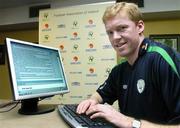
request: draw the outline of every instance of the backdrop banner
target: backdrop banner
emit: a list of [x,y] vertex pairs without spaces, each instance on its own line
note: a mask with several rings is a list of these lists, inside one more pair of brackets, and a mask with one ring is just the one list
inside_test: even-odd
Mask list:
[[66,94],[62,97],[55,97],[54,100],[58,100],[60,99],[62,103],[78,103],[84,99],[89,98],[95,91],[105,80],[108,76],[111,70],[117,63],[117,59],[116,54],[112,47],[110,43],[103,24],[102,20],[102,16],[106,7],[114,3],[112,1],[107,3],[100,3],[67,7],[63,8],[53,9],[44,10],[40,11],[39,20],[39,40],[40,44],[59,48],[61,53],[65,70],[67,77],[68,84],[70,88],[70,93]]

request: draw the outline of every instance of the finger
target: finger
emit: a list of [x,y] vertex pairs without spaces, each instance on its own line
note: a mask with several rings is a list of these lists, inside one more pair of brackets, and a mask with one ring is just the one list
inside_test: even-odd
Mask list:
[[88,109],[90,105],[90,102],[87,102],[82,106],[81,113],[85,113]]
[[98,105],[94,105],[90,106],[87,112],[87,114],[90,114],[98,112],[103,110],[103,107],[101,107],[101,104],[96,104]]
[[89,117],[92,119],[97,118],[104,118],[105,120],[105,114],[102,112],[98,112],[93,114]]
[[83,110],[84,103],[82,101],[78,106],[76,110],[77,113],[80,114],[81,114],[82,108]]
[[87,101],[83,101],[85,102],[80,103],[77,108],[76,112],[79,114],[85,113],[85,112],[88,108],[89,107],[89,103]]
[[89,115],[95,113],[99,111],[97,106],[99,105],[92,105],[94,106],[90,106],[88,110],[86,111],[86,115]]

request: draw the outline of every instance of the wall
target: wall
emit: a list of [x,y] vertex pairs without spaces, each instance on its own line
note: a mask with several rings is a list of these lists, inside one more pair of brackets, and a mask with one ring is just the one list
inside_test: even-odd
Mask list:
[[4,32],[0,32],[0,38],[1,36],[0,41],[0,43],[4,43],[4,41],[6,37],[20,39],[20,40],[24,40],[34,42],[38,42],[38,33],[37,29],[33,29],[35,30],[20,30],[14,31]]
[[149,34],[180,34],[180,19],[175,19],[173,20],[165,20],[149,21],[145,21],[145,32],[144,32],[146,36],[149,36]]
[[[46,10],[40,12],[39,21],[39,43],[53,47],[61,48],[60,49],[63,60],[64,67],[66,74],[67,78],[67,82],[71,93],[66,94],[62,99],[62,103],[78,103],[83,100],[91,96],[96,90],[100,84],[102,84],[107,77],[108,76],[107,69],[111,70],[114,65],[116,65],[117,60],[116,59],[116,53],[111,46],[103,24],[101,18],[103,14],[106,7],[112,5],[113,3],[105,3],[103,4],[74,6],[70,7]],[[59,97],[53,99],[58,102]],[[89,47],[90,43],[93,47],[91,48]],[[75,50],[73,46],[78,46]],[[47,34],[48,38],[44,38]],[[47,14],[47,17],[43,16]],[[74,59],[76,56],[77,60]],[[73,34],[76,33],[76,36]],[[60,47],[63,46],[63,49]],[[44,26],[48,25],[48,27]]]
[[[180,34],[180,19],[176,19],[174,20],[165,20],[149,21],[145,21],[145,36],[149,36],[149,34]],[[38,40],[38,30],[36,29],[34,30],[26,30],[18,31],[8,32],[0,33],[0,43],[4,42],[4,38],[7,36],[13,38],[25,40],[35,42],[39,41]],[[7,57],[6,60],[6,65],[0,65],[0,98],[8,99],[11,98],[11,94],[9,81],[8,77],[7,62]]]
[[[151,20],[145,21],[145,36],[149,36],[149,34],[180,34],[180,19],[175,19],[169,20],[165,19],[167,20]],[[26,14],[27,8],[24,12],[21,10],[25,7],[21,8],[8,9],[0,10],[1,21],[0,19],[0,25],[6,24],[13,24],[17,22],[31,22],[38,19],[35,19],[29,20],[27,16],[26,15],[25,19],[21,14],[23,13],[27,15],[27,11]],[[25,30],[6,32],[0,32],[0,44],[4,43],[4,41],[5,37],[9,37],[33,42],[38,42],[38,29],[34,29],[32,30]],[[176,10],[179,8],[180,2],[179,0],[173,0],[173,2],[168,0],[157,0],[156,2],[152,2],[152,0],[145,0],[145,7],[147,7],[147,11],[162,11],[172,10]],[[11,98],[10,84],[9,82],[7,62],[7,57],[6,59],[6,65],[0,65],[0,98],[7,99]],[[71,5],[75,4],[69,0],[68,0],[60,5],[59,3],[54,4],[54,7]],[[166,5],[162,5],[164,6],[159,5],[162,3],[169,3]],[[84,0],[86,4],[90,0]],[[16,14],[16,9],[17,10],[19,10],[17,13],[21,13],[20,14]]]
[[[23,6],[11,8],[0,9],[0,15],[1,19],[0,22],[0,26],[3,25],[15,24],[26,23],[37,22],[38,20],[38,18],[29,18],[29,7],[31,6],[47,4],[51,4],[51,8],[56,8],[69,6],[85,4],[88,4],[100,2],[105,2],[116,1],[114,0],[75,0],[60,0],[62,1],[47,3],[43,3],[43,0],[42,3],[30,5]],[[169,12],[174,11],[180,14],[180,8],[179,10],[180,2],[179,0],[157,0],[154,2],[151,1],[153,0],[144,0],[144,7],[140,9],[145,13],[160,12]],[[159,15],[160,17],[163,15]]]
[[142,8],[142,11],[145,12],[159,12],[168,11],[172,11],[179,10],[180,2],[179,0],[154,0],[156,1],[150,0],[144,0],[144,8]]
[[62,0],[57,2],[57,0],[56,1],[56,2],[47,3],[43,3],[43,0],[41,3],[37,4],[23,6],[11,8],[8,8],[0,9],[0,17],[4,17],[0,19],[0,25],[18,24],[22,23],[26,23],[37,22],[38,20],[38,18],[29,18],[29,7],[32,6],[38,5],[49,4],[51,5],[51,8],[56,8],[70,6],[85,4],[95,3],[100,2],[104,2],[115,1],[113,0],[75,0],[77,1],[73,0]]
[[[23,40],[34,42],[38,42],[38,31],[37,29],[35,30],[23,30],[8,32],[4,32],[0,33],[0,44],[4,44],[5,37],[7,37]],[[6,58],[5,65],[0,65],[0,99],[11,99],[11,91],[10,87],[9,74],[7,62],[7,55]]]

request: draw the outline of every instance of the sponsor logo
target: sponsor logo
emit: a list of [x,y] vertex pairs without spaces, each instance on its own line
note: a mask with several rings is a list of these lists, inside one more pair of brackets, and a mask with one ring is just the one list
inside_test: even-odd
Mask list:
[[63,36],[57,36],[56,39],[67,39],[69,37],[65,35]]
[[90,47],[91,49],[94,47],[93,43],[90,43],[89,45],[89,49]]
[[75,21],[73,22],[73,26],[77,27],[78,23],[79,22]]
[[93,37],[94,34],[91,30],[88,34],[89,37]]
[[93,24],[93,20],[91,19],[89,19],[88,22],[91,26]]
[[92,28],[97,26],[95,25],[93,20],[91,19],[88,20],[88,25],[85,26],[85,28]]
[[105,74],[110,74],[111,70],[111,68],[106,68],[105,72],[107,73]]
[[94,36],[94,32],[92,31],[90,31],[89,30],[87,39],[92,40],[90,39],[95,39]]
[[78,33],[77,32],[73,32],[72,36],[74,36],[70,39],[73,40],[80,40],[79,36],[78,38]]
[[74,86],[80,86],[80,82],[72,82],[71,85]]
[[61,45],[59,46],[60,50],[64,50],[64,45]]
[[74,44],[73,46],[72,53],[78,53],[79,52],[78,48],[79,50],[79,45],[78,44]]
[[49,24],[47,23],[44,24],[44,29],[41,30],[44,31],[51,31],[51,28],[49,28]]
[[94,61],[94,57],[93,56],[89,56],[88,58],[89,62],[93,62]]
[[50,41],[50,36],[47,34],[43,36],[43,42],[45,43],[49,43]]
[[74,32],[73,35],[74,38],[77,38],[78,34],[77,32]]
[[114,61],[116,59],[114,58],[101,58],[101,61]]
[[78,61],[78,57],[76,56],[74,56],[73,59],[76,63]]
[[46,29],[49,28],[49,24],[46,23],[44,26]]
[[47,13],[45,13],[41,16],[43,17],[42,20],[43,21],[47,21],[49,16],[49,14]]
[[67,26],[64,24],[61,24],[57,25],[57,28],[65,28]]
[[92,73],[96,72],[95,71],[95,69],[93,68],[89,68],[89,72]]
[[75,99],[80,99],[84,97],[82,96],[70,96],[70,98]]
[[82,74],[82,72],[80,71],[72,71],[68,73],[72,74]]
[[104,44],[103,46],[102,44],[102,49],[112,49],[112,45],[110,44]]
[[60,45],[59,46],[60,52],[63,53],[68,52],[65,50],[65,46],[62,44]]
[[77,50],[79,46],[77,45],[79,44],[74,44],[73,47],[74,50]]
[[73,58],[73,62],[70,63],[73,64],[81,64],[81,62],[79,62],[79,60],[78,56],[74,56]]
[[44,13],[43,17],[47,19],[49,15],[47,14],[49,13]]
[[44,35],[44,39],[47,40],[49,40],[49,35]]
[[88,45],[88,49],[84,50],[87,52],[91,52],[98,51],[94,48],[94,44],[93,43],[89,43]]
[[97,83],[84,83],[85,85],[92,86],[97,86],[99,84]]
[[78,29],[79,27],[78,26],[78,22],[77,21],[73,21],[72,26],[73,26],[72,29]]
[[106,77],[104,78],[108,77],[111,71],[111,68],[107,67],[105,71],[104,77]]
[[88,64],[95,64],[94,61],[95,60],[94,56],[89,56],[88,59]]
[[85,75],[87,76],[85,77],[97,77],[97,73],[96,75],[95,70],[94,68],[89,68],[89,73]]

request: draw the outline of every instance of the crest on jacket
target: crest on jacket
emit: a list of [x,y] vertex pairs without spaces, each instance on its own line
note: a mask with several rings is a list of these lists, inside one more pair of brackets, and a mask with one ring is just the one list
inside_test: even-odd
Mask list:
[[139,79],[137,82],[137,89],[140,94],[144,91],[145,87],[145,81],[143,79]]

